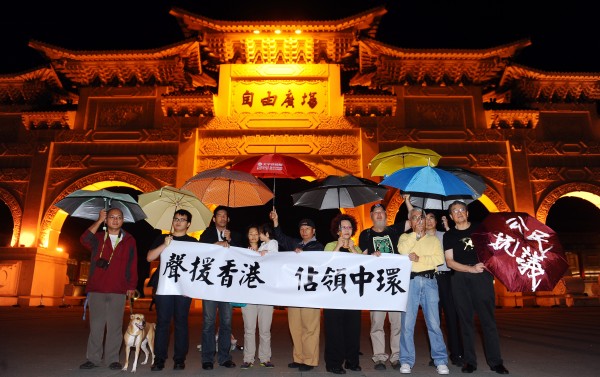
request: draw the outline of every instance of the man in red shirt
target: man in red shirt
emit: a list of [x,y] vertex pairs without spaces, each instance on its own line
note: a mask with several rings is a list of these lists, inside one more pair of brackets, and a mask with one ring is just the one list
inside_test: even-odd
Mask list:
[[[121,370],[122,366],[118,359],[123,338],[123,315],[126,299],[134,295],[138,280],[137,267],[137,246],[134,237],[130,234],[122,230],[123,220],[123,212],[117,208],[112,208],[107,211],[103,209],[99,212],[98,220],[85,231],[80,238],[82,245],[91,252],[91,261],[89,277],[86,288],[88,302],[90,310],[90,332],[87,345],[86,362],[80,365],[80,369],[92,369],[101,365],[103,354],[105,363],[112,370]],[[105,231],[98,232],[99,227],[105,223]],[[106,327],[106,340],[103,347],[103,342]]]

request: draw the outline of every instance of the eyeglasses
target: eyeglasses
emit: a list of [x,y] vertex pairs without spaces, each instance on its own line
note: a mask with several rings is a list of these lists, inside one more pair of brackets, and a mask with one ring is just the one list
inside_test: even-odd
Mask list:
[[452,212],[455,213],[466,212],[466,208],[462,207],[453,209],[452,208]]
[[423,219],[423,216],[412,216],[411,219],[413,221],[418,221]]
[[173,222],[186,222],[189,221],[185,218],[173,218]]

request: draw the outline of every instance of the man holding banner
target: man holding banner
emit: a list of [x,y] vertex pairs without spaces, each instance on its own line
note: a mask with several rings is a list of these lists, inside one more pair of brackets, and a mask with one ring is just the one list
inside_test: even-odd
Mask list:
[[[307,371],[311,370],[318,365],[319,359],[320,313],[320,308],[292,307],[288,307],[288,321],[293,343],[293,362],[288,364],[288,368],[298,368],[299,371]],[[293,238],[286,235],[280,230],[277,212],[273,209],[270,215],[274,225],[274,231],[275,237],[279,243],[281,250],[299,252],[312,250],[319,251],[323,251],[324,247],[316,238],[315,222],[310,219],[304,219],[300,221],[299,226],[300,239]]]
[[[229,368],[237,366],[231,359],[230,351],[231,343],[231,331],[232,309],[230,302],[216,301],[203,299],[202,305],[203,319],[202,344],[202,368],[206,370],[213,370],[213,365],[214,357],[217,347],[215,339],[215,328],[217,309],[219,313],[219,323],[218,346],[217,360],[219,365]],[[202,234],[199,240],[200,242],[218,245],[227,248],[231,246],[243,247],[242,236],[235,232],[226,228],[230,220],[229,215],[229,208],[224,206],[217,206],[213,213],[213,223]]]

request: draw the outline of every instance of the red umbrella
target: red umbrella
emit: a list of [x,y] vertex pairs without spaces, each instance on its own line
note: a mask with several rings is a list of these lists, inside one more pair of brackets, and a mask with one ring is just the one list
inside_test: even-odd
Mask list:
[[247,172],[259,178],[274,178],[273,191],[275,197],[275,178],[291,178],[316,177],[315,173],[301,161],[293,157],[276,153],[270,154],[258,155],[247,158],[232,166],[230,169],[234,170]]
[[549,227],[528,214],[520,212],[500,212],[489,214],[471,236],[478,258],[492,274],[504,284],[509,292],[546,291],[551,291],[564,275],[568,268],[568,263],[557,234]]

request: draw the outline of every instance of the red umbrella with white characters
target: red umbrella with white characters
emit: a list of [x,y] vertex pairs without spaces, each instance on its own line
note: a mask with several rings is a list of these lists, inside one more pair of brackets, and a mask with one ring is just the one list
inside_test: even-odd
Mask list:
[[259,178],[273,178],[273,206],[275,206],[275,178],[295,178],[316,177],[315,173],[306,165],[300,160],[291,156],[275,153],[259,155],[249,157],[235,164],[231,168],[232,171],[240,171],[247,172]]
[[497,279],[504,284],[509,292],[520,292],[551,291],[564,275],[568,268],[568,263],[557,234],[549,227],[527,213],[517,212],[499,212],[489,214],[471,236],[478,258]]

